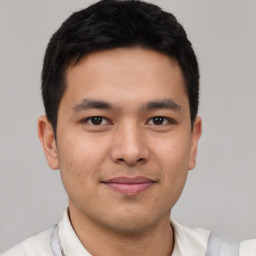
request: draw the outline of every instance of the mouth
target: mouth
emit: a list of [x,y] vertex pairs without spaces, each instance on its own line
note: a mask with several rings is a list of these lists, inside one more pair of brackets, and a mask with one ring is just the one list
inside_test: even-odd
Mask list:
[[148,189],[153,186],[156,182],[148,178],[140,176],[135,176],[137,177],[116,177],[102,182],[103,184],[116,191],[126,195],[136,195]]

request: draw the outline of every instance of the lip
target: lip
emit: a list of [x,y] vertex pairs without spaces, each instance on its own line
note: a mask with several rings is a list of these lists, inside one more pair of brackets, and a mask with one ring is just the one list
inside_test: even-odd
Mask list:
[[130,195],[136,195],[148,189],[156,183],[156,182],[146,177],[141,176],[137,176],[135,177],[117,177],[101,182],[105,185],[114,190],[123,194]]

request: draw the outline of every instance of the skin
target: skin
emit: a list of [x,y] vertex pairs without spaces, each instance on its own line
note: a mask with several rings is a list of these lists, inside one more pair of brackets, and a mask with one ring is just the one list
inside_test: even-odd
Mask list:
[[[60,169],[61,177],[69,198],[69,212],[72,225],[81,242],[92,255],[141,255],[170,255],[173,249],[174,238],[170,220],[171,210],[182,192],[189,171],[195,167],[198,141],[201,134],[201,120],[198,116],[191,130],[189,103],[181,71],[178,65],[167,56],[152,50],[137,48],[122,48],[93,53],[84,57],[78,65],[69,67],[66,73],[67,87],[60,104],[58,112],[57,143],[55,140],[52,127],[45,116],[40,117],[38,123],[38,132],[49,166],[53,169]],[[140,192],[129,189],[127,193],[118,191],[104,182],[117,177],[133,178],[139,176],[148,179],[151,183],[149,187]],[[110,109],[93,105],[88,106],[88,101],[99,101],[112,105]],[[149,102],[160,102],[160,105],[149,108]],[[89,119],[94,116],[104,117],[99,119]],[[153,117],[163,117],[159,122]],[[172,105],[163,104],[171,100]]]

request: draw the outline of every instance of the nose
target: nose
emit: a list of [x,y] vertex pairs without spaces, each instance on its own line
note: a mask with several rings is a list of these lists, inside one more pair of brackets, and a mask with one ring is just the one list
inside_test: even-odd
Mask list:
[[149,150],[143,133],[139,127],[134,124],[126,124],[128,125],[123,125],[118,128],[113,136],[113,141],[111,150],[110,155],[111,159],[116,163],[123,163],[130,166],[147,162],[149,157]]

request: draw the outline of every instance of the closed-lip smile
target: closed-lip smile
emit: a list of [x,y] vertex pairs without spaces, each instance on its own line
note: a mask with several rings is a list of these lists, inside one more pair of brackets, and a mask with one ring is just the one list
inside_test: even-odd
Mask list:
[[146,190],[156,183],[155,181],[146,177],[141,176],[131,177],[127,177],[124,176],[120,177],[115,177],[102,182],[104,184],[114,190],[127,195],[136,195]]

